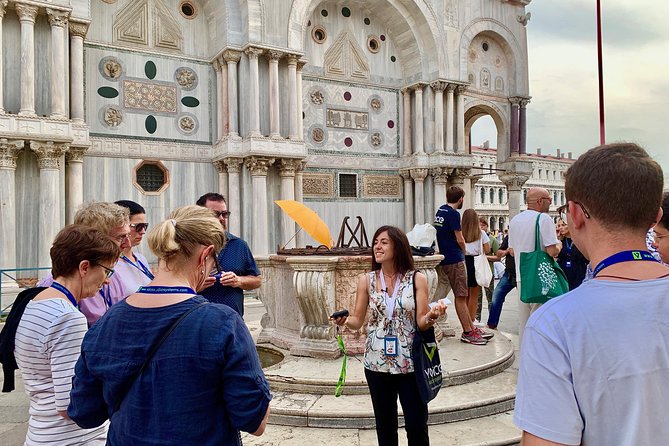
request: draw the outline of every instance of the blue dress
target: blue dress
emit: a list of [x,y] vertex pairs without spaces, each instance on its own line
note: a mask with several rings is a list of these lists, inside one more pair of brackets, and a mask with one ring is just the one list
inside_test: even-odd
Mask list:
[[173,332],[156,353],[144,372],[131,387],[117,413],[112,413],[118,397],[128,385],[128,381],[141,366],[150,348],[185,311],[206,300],[198,296],[182,302],[158,308],[136,308],[123,301],[112,307],[85,335],[80,358],[76,365],[68,415],[80,426],[95,427],[112,418],[107,440],[109,445],[238,445],[239,431],[254,432],[260,426],[271,399],[269,387],[262,371],[252,338],[240,315],[225,305],[209,304],[190,314]]

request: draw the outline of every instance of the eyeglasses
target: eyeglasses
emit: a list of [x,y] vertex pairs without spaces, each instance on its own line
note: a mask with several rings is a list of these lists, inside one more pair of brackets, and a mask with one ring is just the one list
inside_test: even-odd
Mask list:
[[129,232],[128,234],[121,235],[113,238],[113,240],[114,240],[120,244],[122,244],[127,238],[128,240],[130,236]]
[[[558,207],[558,212],[561,219],[566,223],[567,219],[566,221],[568,210],[568,205],[564,205],[559,208]],[[590,215],[586,208],[581,203],[576,201],[572,201],[572,202],[580,207],[586,219],[590,219]]]
[[653,230],[654,238],[656,240],[658,240],[666,237],[669,236],[669,233],[661,234],[660,235],[657,231]]
[[227,218],[230,216],[231,212],[229,211],[216,211],[214,210],[212,211],[216,217],[217,218],[224,217],[222,218]]
[[147,223],[133,223],[129,225],[131,228],[135,229],[136,232],[139,232],[148,230],[149,224]]
[[222,268],[220,264],[218,259],[218,255],[216,252],[212,252],[213,258],[214,258],[215,266],[217,273],[218,274],[220,274],[222,272]]
[[105,267],[105,266],[98,263],[91,263],[94,265],[102,267],[105,271],[106,278],[109,279],[114,273],[115,271],[116,270]]

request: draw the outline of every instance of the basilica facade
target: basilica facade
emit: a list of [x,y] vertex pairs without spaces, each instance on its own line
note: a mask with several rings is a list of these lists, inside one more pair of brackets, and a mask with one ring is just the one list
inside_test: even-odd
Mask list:
[[521,209],[523,185],[532,178],[535,167],[526,152],[526,111],[529,101],[526,27],[530,0],[0,0],[0,268],[47,266],[52,238],[84,201],[130,199],[145,206],[151,224],[164,219],[173,208],[192,203],[204,192],[218,191],[226,197],[231,214],[229,231],[248,240],[255,255],[268,255],[281,246],[293,247],[316,243],[303,233],[287,244],[298,228],[272,201],[289,198],[305,202],[327,222],[335,236],[344,217],[361,216],[370,232],[384,223],[409,229],[416,223],[431,222],[435,209],[445,202],[446,187],[460,184],[467,192],[467,207],[478,205],[481,173],[469,143],[472,124],[482,116],[491,116],[497,130],[493,183],[503,192],[509,218]]

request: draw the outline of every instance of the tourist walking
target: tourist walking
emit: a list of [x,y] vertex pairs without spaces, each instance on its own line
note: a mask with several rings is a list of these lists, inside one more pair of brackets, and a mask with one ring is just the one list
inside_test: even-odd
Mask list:
[[498,258],[505,257],[505,270],[494,290],[487,323],[487,327],[491,329],[497,329],[499,322],[504,302],[506,297],[511,290],[516,287],[516,281],[515,260],[512,254],[512,250],[508,246],[508,235],[506,235],[503,240],[496,254]]
[[[30,398],[30,415],[25,445],[52,445],[56,446],[75,445],[104,445],[106,441],[107,424],[102,423],[88,428],[81,428],[66,416],[75,364],[79,356],[82,340],[87,330],[87,318],[77,309],[81,300],[98,292],[114,272],[113,267],[120,253],[118,246],[103,233],[95,229],[79,225],[70,225],[62,229],[56,237],[50,251],[53,279],[50,287],[39,287],[24,291],[16,298],[18,314],[10,314],[11,319],[19,319],[14,338],[14,355],[22,376],[26,392]],[[11,337],[13,333],[3,333],[3,343],[6,335]]]
[[147,260],[144,255],[134,249],[135,247],[139,246],[149,226],[146,220],[146,212],[144,208],[136,202],[128,200],[119,200],[114,203],[129,210],[130,244],[124,248],[121,257],[115,267],[116,275],[115,273],[116,280],[122,284],[122,296],[115,296],[112,301],[117,302],[134,293],[142,286],[147,285],[154,277],[152,273]]
[[110,309],[108,313],[89,330],[84,339],[81,356],[76,366],[68,415],[81,427],[97,427],[110,420],[109,445],[240,445],[239,430],[261,436],[267,421],[271,396],[250,334],[241,317],[228,306],[209,303],[196,293],[211,272],[217,270],[217,251],[223,247],[225,240],[224,229],[207,208],[188,206],[176,210],[148,234],[148,245],[160,261],[153,281]]
[[352,330],[359,330],[365,322],[369,310],[364,358],[364,368],[374,410],[377,438],[380,446],[396,446],[398,442],[398,419],[397,400],[399,396],[405,418],[405,428],[409,446],[429,445],[427,421],[428,417],[427,404],[422,401],[418,390],[411,352],[416,326],[420,330],[425,330],[433,326],[438,318],[445,313],[446,308],[441,304],[428,308],[428,289],[427,278],[415,269],[409,243],[403,231],[393,226],[381,226],[373,236],[372,271],[358,277],[355,306],[351,316],[333,319],[337,325],[344,325]]
[[669,444],[669,425],[663,415],[669,399],[669,326],[665,317],[669,312],[669,268],[656,260],[646,249],[645,237],[648,230],[661,216],[663,174],[659,165],[639,146],[628,142],[593,148],[580,156],[565,173],[565,192],[567,203],[567,223],[574,242],[594,266],[594,278],[572,291],[550,300],[534,313],[527,323],[522,343],[514,421],[523,431],[522,443],[526,445],[581,445],[649,446]]

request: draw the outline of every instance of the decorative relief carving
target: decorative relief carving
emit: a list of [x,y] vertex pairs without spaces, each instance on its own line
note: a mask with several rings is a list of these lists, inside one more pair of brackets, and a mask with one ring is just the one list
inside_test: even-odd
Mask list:
[[324,64],[326,73],[348,77],[363,79],[369,79],[369,63],[362,49],[358,44],[354,36],[346,31],[343,31],[329,49],[324,53]]
[[83,147],[70,147],[68,151],[65,154],[66,163],[70,164],[71,163],[83,163],[84,156],[88,149]]
[[197,119],[194,115],[190,114],[183,114],[179,116],[178,121],[178,129],[183,133],[188,135],[192,134],[196,132],[198,127],[198,123]]
[[317,173],[305,172],[303,175],[303,197],[320,198],[330,198],[334,197],[334,175],[326,173]]
[[450,182],[451,180],[452,185],[460,185],[464,183],[464,179],[471,175],[471,169],[461,168],[455,168],[449,176]]
[[142,82],[131,80],[123,80],[123,106],[127,108],[152,112],[173,113],[177,113],[177,91],[176,86],[170,85]]
[[155,46],[158,47],[182,51],[183,44],[183,35],[181,27],[169,8],[162,1],[153,1],[154,10],[153,19],[153,41]]
[[530,176],[528,175],[520,175],[512,173],[508,173],[510,174],[505,174],[499,175],[500,180],[502,181],[509,191],[520,191],[524,184],[529,180]]
[[369,121],[368,112],[360,112],[343,110],[333,109],[327,109],[327,118],[326,123],[327,127],[336,128],[344,128],[358,130],[367,130]]
[[85,38],[89,25],[86,23],[69,21],[69,31],[70,35],[81,38]]
[[39,170],[46,169],[53,169],[57,170],[60,169],[60,162],[61,158],[68,149],[67,144],[56,144],[51,141],[47,142],[34,141],[30,141],[30,149],[35,153],[38,163]]
[[20,21],[29,21],[34,23],[38,12],[38,7],[26,4],[19,3],[15,3],[16,12],[19,17]]
[[225,162],[227,169],[229,173],[239,173],[241,172],[241,168],[244,162],[242,158],[225,158],[223,161]]
[[[16,162],[20,151],[24,145],[24,141],[12,141],[10,142],[6,138],[0,139],[0,168],[16,169],[17,165]],[[0,3],[0,7],[2,6]]]
[[112,30],[114,42],[123,42],[148,46],[149,42],[149,35],[148,31],[149,25],[149,7],[148,0],[139,0],[139,1],[128,2],[128,6],[115,16]]
[[374,132],[370,134],[370,142],[371,146],[375,149],[379,148],[383,143],[383,135],[379,132]]
[[103,113],[103,117],[102,119],[108,127],[117,127],[122,123],[123,119],[123,113],[118,107],[114,106],[109,106],[104,109]]
[[381,105],[382,105],[381,101],[379,98],[375,98],[370,101],[370,105],[373,110],[377,110],[377,111],[381,109]]
[[284,177],[288,176],[289,177],[294,177],[299,165],[301,164],[301,160],[297,159],[283,158],[278,161],[278,165],[280,176]]
[[481,88],[485,89],[489,89],[490,87],[490,72],[488,69],[484,68],[481,71]]
[[0,18],[1,20],[4,16],[6,11],[6,8],[8,4],[8,0],[0,0]]
[[430,169],[429,173],[433,178],[435,184],[448,184],[448,174],[450,173],[450,169],[442,167],[436,167]]
[[241,58],[241,52],[236,50],[226,49],[223,53],[223,57],[226,62],[231,62],[238,63]]
[[320,90],[316,89],[310,93],[311,102],[317,105],[321,105],[323,104],[325,99],[324,98],[323,92]]
[[69,13],[64,11],[56,10],[50,8],[46,8],[46,11],[50,25],[53,27],[59,27],[63,28],[68,25],[68,21]]
[[427,168],[414,168],[410,170],[411,177],[415,180],[413,181],[418,181],[422,182],[427,177],[428,173],[429,172]]
[[98,68],[103,77],[108,80],[116,81],[120,78],[123,73],[123,68],[120,60],[114,57],[103,57],[99,63]]
[[498,76],[495,80],[495,90],[499,92],[503,92],[504,90],[504,81],[502,77]]
[[400,177],[393,175],[394,176],[384,175],[363,175],[362,180],[362,191],[363,197],[369,197],[402,198],[402,182]]
[[180,67],[175,72],[175,81],[181,86],[183,90],[192,90],[197,87],[198,82],[198,78],[196,72],[190,68],[184,67]]
[[446,5],[445,14],[445,23],[447,26],[457,28],[459,20],[458,13],[458,0],[449,0]]
[[270,158],[258,157],[253,156],[246,159],[245,162],[246,166],[250,171],[252,176],[266,176],[269,168],[274,162],[274,158]]
[[311,137],[312,135],[312,140],[317,143],[321,143],[324,141],[325,137],[325,133],[323,129],[319,127],[317,127],[312,130]]

